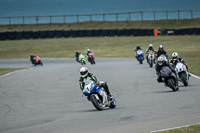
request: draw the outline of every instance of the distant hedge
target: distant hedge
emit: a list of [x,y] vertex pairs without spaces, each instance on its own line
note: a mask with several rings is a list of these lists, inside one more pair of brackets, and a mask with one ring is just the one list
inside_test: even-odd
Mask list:
[[[66,37],[64,38],[71,37],[88,37],[115,36],[154,36],[154,29],[106,29],[108,30],[102,29],[98,29],[100,30],[58,30],[40,31],[30,31],[12,32],[0,32],[0,40],[13,40],[30,39],[34,39],[55,38],[59,38]],[[200,35],[200,28],[188,28],[184,29],[170,29],[158,30],[158,35],[191,35],[193,34]]]

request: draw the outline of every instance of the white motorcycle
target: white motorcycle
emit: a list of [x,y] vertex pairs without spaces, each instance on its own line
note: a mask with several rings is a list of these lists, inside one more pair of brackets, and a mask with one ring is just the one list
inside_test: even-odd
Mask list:
[[153,51],[149,51],[151,52],[148,52],[148,64],[151,66],[149,67],[153,67],[153,65],[155,61],[155,55]]
[[179,62],[176,64],[175,71],[176,69],[176,74],[178,78],[178,80],[184,84],[184,86],[188,86],[189,74],[186,67],[183,63]]

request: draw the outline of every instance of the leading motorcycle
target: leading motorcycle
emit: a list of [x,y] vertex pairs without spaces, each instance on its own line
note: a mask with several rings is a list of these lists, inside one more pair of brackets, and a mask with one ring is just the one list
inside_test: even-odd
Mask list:
[[43,66],[43,62],[41,61],[40,57],[36,56],[31,59],[30,57],[31,64],[32,63],[34,66],[39,65]]
[[183,63],[179,62],[177,62],[175,69],[179,82],[180,81],[185,85],[183,86],[188,86],[189,74],[186,67]]
[[177,80],[175,75],[172,71],[168,66],[163,66],[160,71],[160,73],[162,80],[165,84],[168,88],[169,87],[174,91],[178,91],[179,87],[176,87],[176,80]]
[[83,95],[85,95],[89,101],[91,101],[93,105],[96,109],[100,111],[104,109],[105,107],[114,108],[116,107],[116,101],[114,97],[111,100],[108,96],[106,92],[103,87],[100,87],[95,84],[94,84],[92,80],[89,80],[85,82],[85,86],[83,90]]
[[138,50],[137,52],[136,50],[136,57],[140,64],[143,64],[144,56],[143,51],[142,50]]
[[91,64],[91,65],[95,64],[95,62],[94,53],[89,53],[88,56],[88,60]]

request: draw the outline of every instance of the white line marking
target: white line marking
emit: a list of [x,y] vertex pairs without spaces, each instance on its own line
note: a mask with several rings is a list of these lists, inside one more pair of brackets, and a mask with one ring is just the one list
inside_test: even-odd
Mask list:
[[153,131],[150,131],[150,133],[160,132],[165,131],[176,129],[187,127],[197,125],[199,125],[200,123],[195,124],[189,125],[188,125],[177,127],[165,129]]
[[200,79],[200,77],[190,73],[190,75],[198,79]]

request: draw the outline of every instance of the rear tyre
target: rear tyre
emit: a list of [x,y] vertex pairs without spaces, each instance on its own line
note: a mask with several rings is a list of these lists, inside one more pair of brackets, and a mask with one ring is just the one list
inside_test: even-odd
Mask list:
[[171,78],[170,78],[167,80],[167,84],[174,92],[178,90],[176,88],[175,81]]
[[104,109],[103,108],[101,101],[97,100],[95,96],[96,95],[92,95],[91,94],[90,99],[95,108],[100,111]]
[[113,99],[109,107],[110,108],[115,108],[116,106],[116,101],[113,97]]

